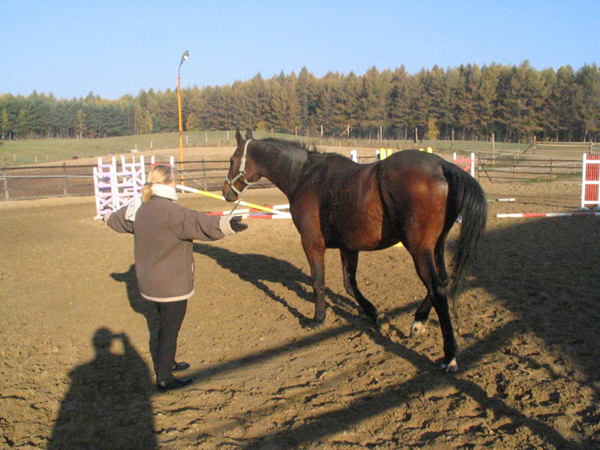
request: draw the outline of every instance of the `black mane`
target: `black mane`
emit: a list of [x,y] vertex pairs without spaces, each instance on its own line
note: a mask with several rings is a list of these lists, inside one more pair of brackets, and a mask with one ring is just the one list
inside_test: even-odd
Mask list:
[[308,144],[297,141],[286,140],[279,138],[266,138],[260,140],[263,142],[268,143],[276,146],[280,146],[291,147],[295,149],[302,150],[308,152],[319,152],[315,144]]
[[279,138],[265,138],[260,141],[279,147],[284,147],[289,150],[299,150],[306,153],[310,162],[312,163],[330,161],[333,159],[350,160],[350,158],[335,152],[326,152],[321,150],[314,144],[308,144],[297,141],[292,141]]

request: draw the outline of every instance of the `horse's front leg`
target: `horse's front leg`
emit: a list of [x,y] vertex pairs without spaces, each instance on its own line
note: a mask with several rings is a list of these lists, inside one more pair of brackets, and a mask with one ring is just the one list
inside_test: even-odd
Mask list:
[[358,258],[359,252],[345,249],[340,249],[343,272],[343,277],[345,289],[348,294],[355,299],[362,308],[366,315],[378,325],[380,325],[381,319],[375,306],[365,298],[359,289],[356,280],[356,274],[358,263]]
[[310,267],[313,287],[315,306],[314,323],[321,324],[324,322],[326,314],[326,305],[324,292],[325,290],[325,269],[324,265],[325,245],[314,241],[316,240],[303,237],[301,241]]

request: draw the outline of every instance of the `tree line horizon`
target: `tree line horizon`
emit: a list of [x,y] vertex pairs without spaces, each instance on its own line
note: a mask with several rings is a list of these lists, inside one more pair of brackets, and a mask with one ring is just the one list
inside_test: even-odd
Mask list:
[[[600,133],[600,70],[596,63],[587,64],[576,70],[569,66],[536,70],[527,60],[518,65],[483,65],[471,64],[445,69],[436,66],[409,75],[403,65],[394,70],[371,68],[363,75],[330,72],[318,79],[304,67],[299,73],[281,74],[265,79],[259,73],[251,79],[221,86],[192,87],[181,89],[183,131],[209,131],[241,128],[318,137],[348,137],[354,139],[419,139],[495,140],[504,142],[543,141],[583,142],[598,141]],[[136,96],[126,95],[116,100],[107,100],[91,93],[84,98],[56,99],[54,95],[34,92],[30,96],[0,94],[0,137],[4,140],[48,138],[99,138],[179,131],[177,88],[163,90],[141,90]]]

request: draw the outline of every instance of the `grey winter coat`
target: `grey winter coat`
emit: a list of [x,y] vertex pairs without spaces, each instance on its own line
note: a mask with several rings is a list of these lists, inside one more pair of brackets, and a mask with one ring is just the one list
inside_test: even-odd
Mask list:
[[117,232],[134,234],[134,249],[136,274],[141,295],[148,300],[159,302],[177,301],[190,298],[194,293],[194,273],[193,240],[214,241],[232,233],[228,227],[224,227],[226,234],[221,229],[223,222],[221,217],[209,215],[186,208],[167,198],[152,196],[148,201],[140,206],[133,221],[127,219],[127,206],[120,209],[105,218],[107,225]]

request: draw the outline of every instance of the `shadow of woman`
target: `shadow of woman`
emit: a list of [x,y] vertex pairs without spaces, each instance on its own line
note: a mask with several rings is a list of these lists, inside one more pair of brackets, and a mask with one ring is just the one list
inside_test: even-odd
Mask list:
[[135,265],[131,265],[128,271],[123,273],[112,273],[111,276],[116,281],[125,283],[129,302],[132,309],[137,313],[143,315],[146,320],[149,333],[149,347],[153,363],[155,364],[158,341],[159,323],[159,316],[155,304],[143,298],[140,293],[135,272]]
[[70,372],[71,386],[62,403],[59,414],[48,445],[48,450],[63,450],[89,448],[100,449],[158,449],[154,431],[153,415],[150,400],[152,389],[151,378],[148,368],[125,334],[114,335],[108,328],[100,328],[95,333],[92,340],[96,353],[95,359],[84,365],[77,367]]
[[[303,314],[283,297],[276,294],[266,283],[279,283],[294,293],[302,300],[314,303],[311,277],[295,266],[284,260],[260,254],[238,254],[222,248],[204,244],[194,243],[194,251],[212,258],[222,267],[229,270],[243,280],[251,283],[264,293],[268,297],[286,307],[302,326],[308,326],[312,325],[312,320]],[[326,295],[334,304],[339,303],[356,306],[350,299],[339,295],[326,288]],[[335,311],[343,313],[341,309]]]

